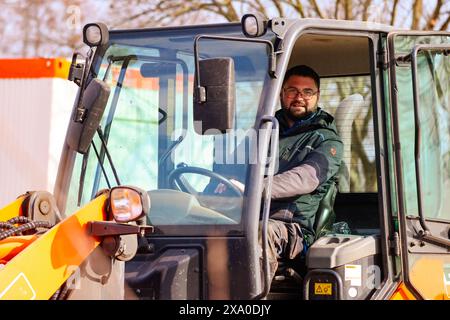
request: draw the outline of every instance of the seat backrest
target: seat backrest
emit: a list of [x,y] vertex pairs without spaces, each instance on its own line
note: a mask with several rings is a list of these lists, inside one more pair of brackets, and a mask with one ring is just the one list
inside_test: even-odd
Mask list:
[[342,140],[344,145],[343,158],[340,168],[337,175],[337,181],[333,181],[319,205],[318,211],[317,211],[313,227],[315,232],[315,240],[316,240],[330,231],[335,221],[336,217],[333,207],[338,189],[342,192],[350,192],[350,186],[351,153],[352,133],[352,125],[358,113],[363,109],[365,102],[363,96],[360,94],[354,94],[347,97],[339,103],[334,116],[338,133]]
[[334,115],[335,120],[338,133],[342,140],[344,145],[343,156],[343,162],[341,165],[341,169],[339,173],[339,191],[344,192],[349,192],[350,190],[351,155],[352,131],[353,122],[360,111],[364,108],[365,102],[363,96],[360,94],[352,94],[340,102]]
[[330,186],[320,203],[318,209],[316,213],[315,219],[313,227],[315,232],[315,240],[316,240],[327,233],[332,229],[332,226],[335,221],[336,217],[333,207],[334,207],[335,198],[337,193],[337,184],[334,180]]

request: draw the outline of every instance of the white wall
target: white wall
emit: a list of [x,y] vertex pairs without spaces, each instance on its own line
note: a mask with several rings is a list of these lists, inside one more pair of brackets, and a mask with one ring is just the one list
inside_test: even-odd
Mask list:
[[44,190],[52,192],[57,172],[60,153],[73,103],[78,87],[73,83],[60,78],[36,78],[34,79],[0,79],[0,106],[1,110],[0,125],[0,208],[6,205],[25,192],[33,190]]

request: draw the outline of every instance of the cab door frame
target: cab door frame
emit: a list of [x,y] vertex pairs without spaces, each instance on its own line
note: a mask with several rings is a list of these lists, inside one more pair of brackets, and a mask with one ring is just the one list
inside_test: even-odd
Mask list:
[[[450,48],[450,41],[445,42],[445,45],[437,45],[415,44],[406,55],[396,55],[395,38],[399,36],[432,36],[446,37],[450,40],[450,34],[446,32],[395,31],[388,33],[387,40],[389,79],[392,125],[394,162],[395,170],[394,177],[396,190],[392,192],[395,203],[398,209],[400,246],[402,271],[401,278],[416,299],[428,298],[413,282],[410,265],[416,259],[432,254],[440,255],[445,254],[443,261],[450,261],[449,249],[450,240],[432,234],[429,229],[436,229],[436,224],[446,224],[450,225],[450,221],[432,219],[423,217],[420,170],[420,157],[418,143],[420,147],[420,130],[419,103],[417,71],[417,56],[420,50]],[[396,68],[402,65],[411,69],[411,82],[413,98],[414,118],[414,125],[415,141],[411,141],[416,147],[415,155],[416,183],[416,197],[419,215],[410,215],[405,207],[405,189],[402,158],[403,154],[400,136],[400,120],[399,97]],[[431,224],[434,228],[428,228]],[[417,248],[413,248],[418,244]],[[427,260],[425,257],[425,265]]]

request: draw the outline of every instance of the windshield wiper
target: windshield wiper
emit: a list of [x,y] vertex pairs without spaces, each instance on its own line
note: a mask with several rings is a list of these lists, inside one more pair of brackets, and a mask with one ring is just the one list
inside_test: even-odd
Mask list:
[[[106,152],[106,154],[115,178],[116,180],[117,185],[119,186],[121,185],[116,169],[114,165],[108,149],[107,146],[103,133],[101,129],[101,127],[100,125],[97,129],[97,133],[102,143],[102,146]],[[100,158],[98,154],[99,159],[100,161]]]
[[83,155],[82,164],[79,181],[79,186],[78,195],[77,204],[78,208],[81,204],[81,202],[84,186],[84,182],[87,164],[90,148],[88,148],[87,152]]
[[[82,166],[80,174],[79,184],[78,199],[77,205],[80,206],[84,188],[84,184],[85,176],[86,172],[87,162],[89,155],[90,147],[87,152],[83,155]],[[100,125],[97,129],[97,133],[102,143],[103,150],[105,150],[106,154],[115,178],[117,185],[121,185],[117,172],[108,149]],[[109,180],[100,155],[95,144],[94,145],[94,141],[90,141],[93,148],[102,171],[109,189],[111,188],[111,184]]]
[[[87,162],[89,155],[90,147],[87,152],[83,155],[82,166],[80,174],[79,185],[78,197],[77,206],[79,207],[81,204],[82,197],[84,189],[84,184],[85,176],[86,172]],[[93,148],[100,165],[109,189],[111,188],[111,186],[104,167],[102,162],[101,164],[100,159],[100,157],[97,149],[93,141],[91,141],[91,144]]]

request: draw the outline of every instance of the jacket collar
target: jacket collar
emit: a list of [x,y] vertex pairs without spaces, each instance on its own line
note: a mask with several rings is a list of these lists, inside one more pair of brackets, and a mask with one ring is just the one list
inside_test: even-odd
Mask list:
[[325,128],[330,129],[335,132],[337,131],[334,122],[334,118],[329,114],[318,107],[317,111],[305,118],[297,120],[292,127],[289,127],[288,123],[285,118],[284,113],[284,109],[281,109],[276,112],[275,115],[280,125],[280,137],[291,136],[299,133],[308,131],[320,128]]

